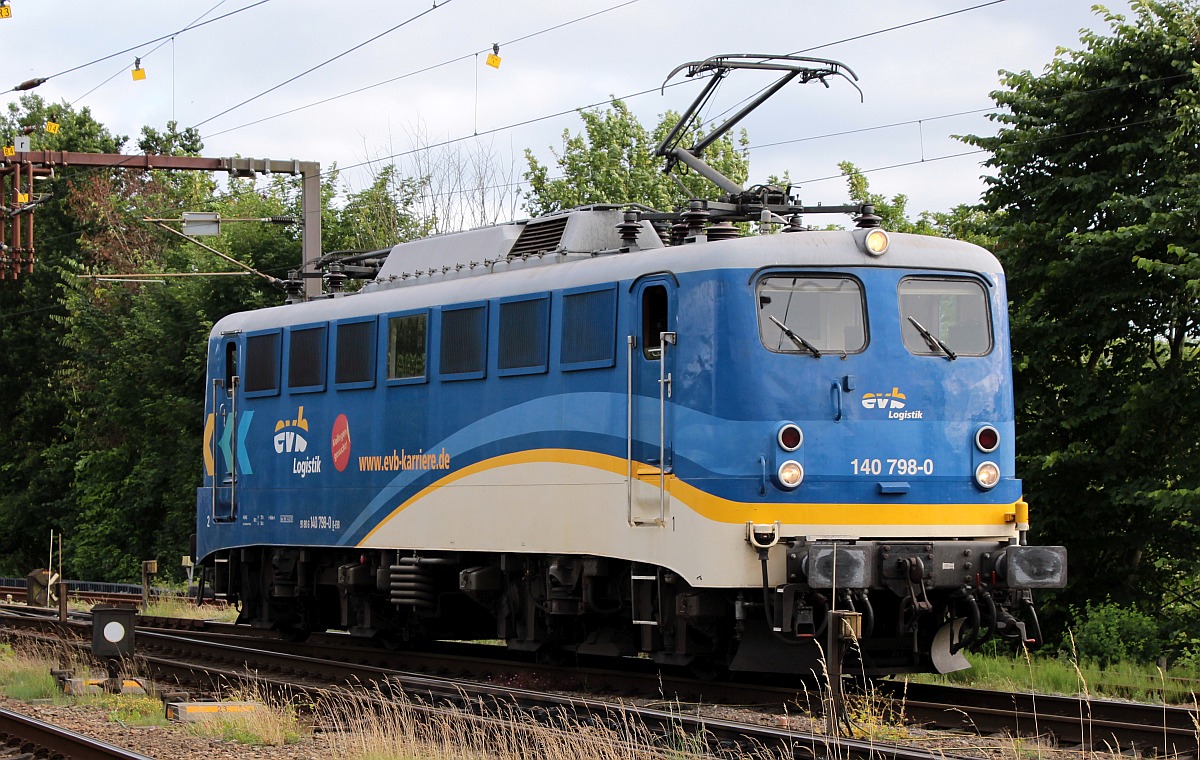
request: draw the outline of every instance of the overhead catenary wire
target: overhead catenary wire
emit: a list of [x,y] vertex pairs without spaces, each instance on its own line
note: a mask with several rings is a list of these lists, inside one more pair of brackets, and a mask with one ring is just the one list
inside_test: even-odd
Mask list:
[[[1127,122],[1067,133],[1049,135],[1031,140],[1025,140],[1008,144],[1027,146],[1045,142],[1067,140],[1088,135],[1100,134],[1115,130],[1124,130],[1159,123],[1173,119],[1173,114],[1134,122]],[[957,153],[859,170],[861,174],[866,175],[901,168],[989,153],[988,149],[978,148]],[[844,172],[836,174],[802,180],[799,184],[812,184],[841,179],[847,176]],[[246,274],[253,273],[272,281],[276,279],[267,274],[255,270],[213,249],[208,248],[213,252],[248,270]],[[45,307],[37,309],[6,313],[0,313],[0,320],[48,310],[57,307]],[[1114,87],[1127,87],[1145,83],[1139,82],[1098,88],[1093,91],[1080,91],[1072,94],[1084,94],[1112,89]],[[519,186],[527,183],[521,181],[494,186],[499,187]],[[180,233],[161,225],[169,231],[183,237]],[[71,232],[55,238],[72,236]],[[465,191],[449,191],[446,195]],[[1162,78],[1166,80],[1176,78],[1172,76]],[[886,128],[892,125],[884,125],[876,128]],[[814,137],[805,139],[818,139]]]
[[[490,47],[467,53],[381,81],[257,119],[235,126],[202,135],[202,139],[207,139],[288,115],[360,93],[470,59],[476,58],[492,49]],[[633,4],[641,0],[627,0],[616,5],[530,33],[497,44],[502,47],[508,47],[530,39],[601,15]]]
[[[357,168],[427,150],[445,146],[459,142],[555,118],[587,108],[593,108],[611,102],[612,98],[607,98],[601,101],[568,109],[539,117],[516,122],[500,127],[480,132],[473,130],[472,134],[409,150],[361,162],[322,173],[322,177],[328,176],[334,172]],[[372,38],[253,97],[216,115],[196,124],[197,127],[266,94],[351,52],[450,2],[446,0],[440,5],[434,3],[433,7]],[[467,58],[475,57],[477,53],[473,52],[444,62],[382,82],[335,96],[327,99],[255,121],[241,126],[246,126],[300,110],[393,81],[437,68]],[[996,4],[1007,0],[992,0],[990,2],[936,16],[920,19],[900,25],[822,44],[813,48],[827,47],[860,38],[912,26],[981,7]],[[628,0],[626,2],[559,24],[515,38],[502,44],[509,45],[624,7],[638,1]],[[622,96],[619,99],[631,99],[654,91],[661,88],[653,88]],[[241,127],[236,127],[229,130],[204,135],[202,139],[208,138]],[[253,192],[249,190],[226,194],[222,197],[233,197],[245,192]],[[687,82],[678,82],[671,86],[683,85]]]
[[[258,0],[251,4],[201,23],[195,23],[183,29],[142,42],[124,49],[72,67],[41,78],[39,84],[61,76],[102,62],[118,56],[123,55],[154,43],[169,39],[186,31],[190,31],[257,7],[272,0]],[[20,85],[14,87],[9,91],[19,91]]]
[[[882,34],[896,31],[925,23],[931,22],[1006,2],[1008,0],[989,0],[987,2],[908,22],[872,31],[794,51],[788,55],[801,55],[837,45],[859,40]],[[740,101],[732,105],[702,125],[706,126],[765,91],[765,86],[758,91],[744,98]]]
[[453,0],[443,0],[440,4],[435,1],[431,7],[417,14],[362,42],[357,44],[318,64],[245,100],[193,125],[193,128],[197,128],[237,109],[311,73],[343,57],[366,46],[399,29],[449,4]]
[[[470,134],[407,150],[345,166],[338,167],[337,171],[345,171],[399,158],[423,151],[443,147],[457,143],[548,120],[589,108],[596,108],[615,99],[628,100],[664,89],[659,87],[655,87],[620,96],[607,98],[603,100],[512,123],[483,131],[472,130]],[[1004,2],[1007,0],[988,0],[990,1],[953,11],[928,17],[830,42],[808,48],[805,52],[835,45],[913,26]],[[395,78],[390,81],[431,70],[465,58],[475,57],[476,51],[463,56]],[[364,90],[369,88],[363,88],[321,101],[321,103]],[[687,79],[666,85],[667,88],[689,84]],[[543,32],[537,32],[504,44],[508,44],[531,37]],[[304,106],[285,113],[290,113],[311,106]],[[212,133],[202,137],[206,139],[220,133]],[[601,12],[621,7],[629,3],[625,3]],[[321,175],[327,176],[334,170],[330,170]],[[567,24],[562,24],[550,29],[559,28]]]
[[[178,35],[192,28],[205,17],[227,2],[229,0],[218,0],[217,3],[181,29],[160,42],[155,47],[139,56],[139,60],[144,60],[169,42],[173,42]],[[126,71],[126,67],[122,67],[107,78],[70,102],[75,105],[115,78]],[[172,50],[172,61],[174,61],[174,54]]]
[[[548,33],[597,16],[639,2],[639,0],[626,0],[613,6],[591,13],[557,24],[532,32],[519,36],[500,44],[507,45],[511,45]],[[406,77],[432,70],[465,58],[474,56],[476,54],[472,53],[467,55],[438,64],[413,72],[378,83],[362,88],[360,88],[349,93],[344,93],[341,95],[335,96],[324,101],[288,111],[283,114],[277,114],[276,116],[284,115],[290,113],[325,102],[359,92]],[[324,65],[345,55],[345,54],[363,46],[394,30],[431,11],[447,4],[451,0],[446,0],[439,5],[435,2],[432,8],[416,16],[401,24],[374,37],[369,40],[354,47],[349,50],[342,53],[315,67],[311,68],[306,72],[304,72],[283,83],[272,88],[272,90],[282,86],[309,72],[314,71]],[[207,11],[187,26],[179,31],[184,31],[199,26],[233,15],[232,13],[211,20],[202,24],[197,24],[197,21],[201,18],[214,10],[227,0],[220,0],[217,5]],[[235,198],[240,195],[254,191],[253,185],[251,188],[233,193],[227,193],[221,196],[216,196],[219,198]],[[167,39],[173,41],[175,36],[180,32],[177,32],[173,34],[158,38],[157,40],[165,40],[158,46],[149,52],[152,53],[160,47],[165,44]],[[123,69],[102,82],[83,96],[80,97],[85,97],[96,89],[109,81],[125,70]],[[92,62],[93,63],[108,59],[121,53],[116,53],[105,57]],[[323,177],[329,176],[335,170],[331,170],[320,175]],[[251,123],[251,124],[258,123],[274,117],[267,117],[266,118]],[[359,164],[349,168],[354,168],[373,162],[364,162],[363,164]],[[213,134],[223,134],[223,133],[232,130],[225,130]],[[262,2],[266,2],[269,0],[262,0],[254,5],[262,4]],[[200,139],[204,139],[214,135],[206,135]],[[242,103],[244,104],[254,99],[252,98]],[[239,10],[244,10],[254,6],[253,5]],[[145,44],[149,44],[155,41],[153,40],[148,43],[142,43]],[[223,114],[233,109],[227,109]],[[217,117],[215,116],[205,121],[207,121]],[[130,48],[123,52],[133,49],[137,48]],[[240,127],[236,127],[231,129],[236,129]],[[74,68],[67,71],[75,70]],[[236,11],[233,13],[240,12],[241,11]],[[92,64],[84,64],[88,66]],[[74,67],[78,69],[82,67]],[[59,72],[63,74],[67,72]],[[554,117],[546,117],[550,119]],[[245,127],[249,125],[241,125]],[[265,93],[266,92],[260,94],[260,96]]]
[[[570,113],[576,112],[582,109],[596,107],[608,102],[612,99],[607,98],[602,101],[555,112],[544,116],[518,121],[477,134],[465,135],[459,138],[453,138],[427,145],[417,147],[413,149],[396,153],[381,158],[377,157],[371,160],[345,166],[339,167],[339,171],[358,168],[381,161],[387,160],[442,147],[466,140],[506,130],[513,129],[540,121],[557,118]],[[999,110],[995,108],[985,108],[959,112],[938,116],[927,117],[922,120],[909,120],[905,122],[896,122],[891,124],[868,127],[858,130],[850,130],[843,132],[812,136],[783,141],[750,146],[748,150],[753,150],[796,142],[820,139],[827,137],[894,127],[905,124],[911,124],[920,121],[927,121],[972,113],[979,113]],[[900,29],[981,8],[1005,2],[1005,0],[992,0],[992,2],[984,3],[929,17],[882,29],[818,45],[798,52],[806,52],[866,37]],[[456,60],[461,60],[464,56],[434,66],[428,67],[417,72],[412,72],[386,81],[392,81],[426,71]],[[959,153],[948,156],[938,156],[925,159],[929,162],[978,153],[980,151],[972,151],[965,153]],[[891,165],[886,167],[880,167],[867,171],[879,171],[920,162],[912,162]],[[631,99],[653,91],[654,90],[645,90],[620,97],[624,99]],[[319,102],[324,102],[368,89],[368,87],[359,89],[330,98]],[[253,190],[249,189],[227,194],[223,197],[230,198]],[[814,182],[829,179],[829,177],[823,177],[808,181]],[[526,36],[526,38],[547,31],[543,30]],[[523,38],[518,38],[503,44],[511,44]],[[305,106],[285,113],[291,113],[309,106]],[[329,176],[333,171],[328,171],[321,176]],[[613,8],[618,8],[630,3],[624,3]],[[597,13],[602,13],[613,9],[606,9]],[[509,183],[518,186],[525,183]],[[369,87],[379,86],[382,82]],[[559,27],[550,27],[551,30]],[[276,117],[265,117],[267,119]],[[475,55],[471,52],[470,56]]]
[[[1077,131],[1069,133],[1048,135],[1030,140],[1010,141],[1007,146],[1031,146],[1046,142],[1066,140],[1085,136],[1101,134],[1116,130],[1127,130],[1131,128],[1155,124],[1175,119],[1174,114],[1133,122],[1123,122],[1102,127]],[[903,162],[859,171],[862,175],[911,166],[993,152],[985,148],[977,148],[967,151],[928,158],[915,161]],[[804,180],[799,184],[810,184],[847,177],[845,173],[838,174]]]
[[[322,176],[328,176],[335,172],[364,167],[368,165],[450,145],[476,138],[577,112],[584,109],[599,107],[614,100],[612,97],[573,108],[494,128],[478,134],[465,135],[418,147],[325,172]],[[849,130],[814,135],[783,141],[748,146],[747,150],[755,150],[787,144],[823,139],[905,126],[922,121],[932,121],[982,113],[1000,113],[1003,109],[998,106],[973,109]],[[957,153],[859,170],[864,175],[900,168],[979,154],[987,151],[978,149]],[[1140,86],[1187,77],[1189,74],[1178,74],[1156,79],[1110,85],[1090,90],[1072,92],[1067,95],[1081,95]],[[844,173],[802,180],[799,184],[808,184],[844,178]],[[215,200],[234,198],[255,191],[250,189],[215,196]],[[614,98],[625,100],[658,91],[656,87]],[[498,188],[517,187],[529,183],[522,181],[493,186]],[[667,87],[682,86],[690,83],[685,80],[667,85]],[[438,194],[446,196],[470,191],[462,190]]]

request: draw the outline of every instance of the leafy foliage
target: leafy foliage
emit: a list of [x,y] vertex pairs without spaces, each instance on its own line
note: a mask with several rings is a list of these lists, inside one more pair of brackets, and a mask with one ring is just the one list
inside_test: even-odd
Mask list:
[[372,251],[431,234],[435,220],[423,219],[410,211],[420,197],[427,183],[422,180],[400,177],[394,164],[389,164],[382,167],[371,185],[363,190],[349,195],[345,204],[324,230],[327,249]]
[[1095,604],[1088,603],[1084,610],[1072,609],[1072,616],[1078,621],[1071,632],[1062,642],[1060,649],[1069,654],[1104,665],[1130,661],[1140,663],[1152,663],[1161,652],[1163,644],[1158,623],[1155,619],[1142,612],[1110,603]]
[[[1038,539],[1069,546],[1072,580],[1068,598],[1077,603],[1111,594],[1115,603],[1159,611],[1179,578],[1200,575],[1195,545],[1200,535],[1200,366],[1197,361],[1200,320],[1200,232],[1195,223],[1200,194],[1200,71],[1194,60],[1200,17],[1195,0],[1136,0],[1133,20],[1104,11],[1110,34],[1084,32],[1081,50],[1062,50],[1041,75],[1008,71],[993,98],[1005,109],[993,118],[1001,125],[997,136],[965,138],[993,153],[985,203],[1009,278],[1017,391],[1020,467],[1042,531]],[[1196,620],[1194,596],[1186,619]]]
[[[655,156],[655,150],[680,118],[678,113],[667,111],[652,132],[642,126],[623,101],[615,98],[607,110],[579,111],[586,131],[572,136],[569,130],[564,130],[562,150],[554,150],[556,166],[563,176],[551,178],[549,167],[541,163],[526,149],[528,171],[523,175],[532,188],[526,195],[526,209],[535,216],[583,205],[607,203],[639,203],[660,210],[668,210],[693,198],[716,198],[721,192],[707,180],[694,174],[679,177],[688,192],[683,191],[662,169],[662,159]],[[748,138],[743,130],[736,146],[727,134],[706,149],[705,161],[736,183],[744,183],[748,175]],[[684,134],[682,144],[690,144],[701,136],[693,127]]]
[[[141,172],[66,168],[50,182],[52,198],[37,208],[38,263],[32,275],[0,285],[0,390],[9,402],[0,411],[0,444],[15,454],[0,462],[0,572],[20,575],[45,564],[50,530],[62,534],[66,575],[97,580],[134,580],[144,559],[159,558],[167,572],[179,573],[176,559],[188,551],[188,536],[193,532],[203,416],[206,344],[213,322],[229,312],[278,305],[282,294],[260,277],[185,277],[122,283],[95,278],[99,275],[237,272],[235,265],[141,220],[145,218],[178,218],[182,210],[216,210],[224,219],[299,216],[301,198],[295,180],[276,175],[264,185],[232,178],[221,196],[213,176],[202,172]],[[413,184],[384,171],[369,188],[338,207],[331,203],[338,175],[333,171],[322,186],[328,245],[381,247],[424,231],[411,209]],[[36,136],[34,148],[117,153],[126,141],[110,135],[87,114],[25,96],[0,124],[0,135],[53,119],[61,124],[59,136]],[[227,223],[211,245],[239,262],[280,278],[299,266],[301,244],[298,227],[273,224]],[[144,127],[138,147],[154,153],[197,154],[203,149],[197,133],[169,123],[164,131]]]
[[915,221],[909,218],[907,212],[908,196],[899,193],[889,200],[881,194],[871,192],[867,178],[856,165],[848,161],[839,162],[839,167],[847,180],[849,197],[856,204],[872,204],[882,227],[890,231],[946,237],[971,242],[984,247],[994,248],[995,239],[985,230],[990,216],[981,209],[963,204],[956,207],[949,212],[921,212]]
[[[0,462],[0,564],[7,572],[23,574],[46,563],[50,529],[61,530],[72,519],[73,509],[67,490],[73,479],[74,457],[70,433],[65,429],[71,405],[81,403],[59,387],[58,369],[70,351],[64,343],[66,309],[60,294],[75,285],[74,271],[85,254],[76,241],[80,230],[62,205],[51,201],[39,205],[36,218],[37,263],[32,274],[23,274],[18,282],[0,282],[0,394],[6,402],[0,406],[0,447],[7,455]],[[64,105],[49,104],[32,93],[10,102],[0,121],[0,133],[7,143],[25,128],[33,128],[33,149],[103,152],[118,152],[127,138],[113,135],[93,119],[87,107],[77,112]],[[70,183],[89,175],[87,169],[59,168],[54,178],[38,184],[37,193],[61,199]],[[50,119],[60,124],[59,134],[45,133],[43,127]]]

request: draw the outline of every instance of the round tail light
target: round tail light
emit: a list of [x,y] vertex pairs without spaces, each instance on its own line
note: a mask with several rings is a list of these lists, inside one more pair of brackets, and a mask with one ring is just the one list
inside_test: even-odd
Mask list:
[[1000,437],[998,430],[994,427],[990,425],[985,425],[978,430],[975,435],[975,444],[980,451],[986,453],[990,453],[994,451],[999,447]]
[[779,446],[787,452],[792,452],[798,449],[803,442],[803,432],[798,426],[792,423],[789,423],[782,426],[779,430],[777,438]]

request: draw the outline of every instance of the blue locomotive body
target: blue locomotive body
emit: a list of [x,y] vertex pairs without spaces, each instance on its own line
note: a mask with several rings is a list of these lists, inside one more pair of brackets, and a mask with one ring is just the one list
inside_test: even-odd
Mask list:
[[650,224],[605,206],[397,245],[374,281],[357,293],[229,316],[215,326],[210,340],[203,483],[198,493],[197,554],[215,591],[241,603],[243,622],[300,631],[333,628],[388,638],[498,636],[514,647],[651,655],[666,663],[714,662],[745,670],[807,671],[831,609],[861,612],[863,665],[876,673],[963,667],[958,651],[993,634],[1036,639],[1019,618],[1032,612],[1029,590],[1065,582],[1063,549],[1025,545],[1028,514],[1015,473],[1012,386],[1003,273],[992,255],[968,243],[865,228],[738,237],[731,226],[697,227],[689,239],[666,246]]

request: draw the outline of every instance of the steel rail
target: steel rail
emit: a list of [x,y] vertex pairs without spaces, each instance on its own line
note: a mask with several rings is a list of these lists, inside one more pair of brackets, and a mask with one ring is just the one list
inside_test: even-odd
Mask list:
[[[169,630],[196,639],[205,639],[231,646],[245,646],[303,655],[319,654],[327,663],[333,678],[358,664],[376,668],[376,673],[394,673],[399,668],[439,673],[474,674],[475,679],[537,676],[539,683],[554,683],[553,689],[589,691],[597,688],[687,703],[754,704],[811,712],[820,700],[806,692],[802,683],[780,680],[773,684],[702,681],[664,672],[644,660],[588,660],[593,666],[552,667],[515,656],[502,647],[445,644],[421,651],[392,652],[344,634],[314,634],[307,643],[284,642],[275,633],[233,624],[141,618],[138,629],[139,643],[156,633]],[[895,681],[879,681],[871,689],[892,705],[892,712],[908,722],[968,733],[1053,736],[1059,743],[1122,751],[1134,748],[1147,753],[1200,755],[1200,716],[1195,708],[1074,697],[1002,692]],[[14,626],[38,626],[55,633],[63,626],[49,617],[42,622],[12,618]],[[67,623],[73,633],[81,624]]]
[[[1195,708],[1076,697],[1004,692],[884,680],[875,684],[876,693],[892,702],[893,711],[907,721],[933,727],[978,734],[1051,735],[1061,744],[1076,744],[1099,749],[1127,750],[1132,748],[1161,755],[1182,754],[1200,755],[1200,716]],[[534,672],[545,678],[558,673],[561,683],[618,684],[624,688],[687,702],[793,705],[809,710],[818,699],[809,698],[801,684],[773,685],[702,681],[661,673],[654,667],[635,668],[644,661],[623,662],[628,668],[619,674],[600,668],[573,667],[555,668],[510,658],[502,648],[482,647],[457,652],[378,652],[374,654],[343,635],[328,635],[309,644],[326,655],[379,665],[401,656],[426,671],[503,672],[510,676]],[[210,632],[188,632],[190,636],[211,637],[232,644],[239,625],[209,624]],[[257,645],[303,653],[305,645],[272,640]],[[500,649],[481,656],[483,649]]]
[[[703,742],[715,753],[731,747],[770,749],[788,757],[807,760],[817,757],[854,758],[860,760],[960,760],[964,757],[933,750],[737,722],[611,702],[487,684],[459,679],[438,677],[346,662],[238,646],[181,635],[139,630],[139,659],[149,666],[182,677],[200,670],[227,678],[243,678],[293,691],[306,688],[295,680],[282,681],[262,674],[273,670],[289,674],[289,678],[319,678],[342,684],[375,684],[382,688],[392,687],[433,704],[450,703],[472,712],[486,705],[514,705],[532,713],[564,717],[570,721],[587,722],[597,720],[610,724],[628,725],[632,718],[658,733]],[[243,665],[246,670],[211,667],[173,659],[181,653],[222,663]],[[157,647],[174,654],[171,658],[145,654],[145,649]]]
[[997,691],[927,684],[885,682],[880,685],[881,692],[903,705],[906,718],[931,726],[986,733],[1008,732],[1017,735],[1051,735],[1061,744],[1075,744],[1118,752],[1134,749],[1163,756],[1200,755],[1200,716],[1194,707],[1157,705],[1101,699]]
[[20,747],[21,751],[33,756],[61,757],[76,760],[152,760],[148,756],[87,737],[62,727],[54,725],[8,710],[0,709],[0,746]]

